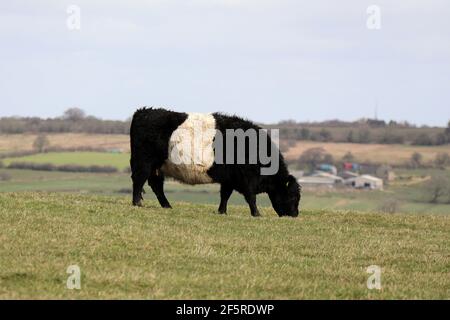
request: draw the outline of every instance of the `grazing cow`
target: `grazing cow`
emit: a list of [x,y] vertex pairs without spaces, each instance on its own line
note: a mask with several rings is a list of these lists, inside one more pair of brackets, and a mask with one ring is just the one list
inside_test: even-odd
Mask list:
[[[235,116],[228,116],[220,113],[204,114],[175,112],[159,108],[143,108],[136,111],[133,117],[130,131],[131,157],[130,161],[133,185],[133,205],[141,206],[143,187],[146,180],[163,208],[172,208],[163,191],[164,177],[169,176],[186,184],[219,183],[221,200],[218,213],[226,214],[228,200],[234,189],[242,194],[249,205],[252,216],[260,216],[256,203],[256,195],[264,192],[268,194],[274,209],[280,216],[298,216],[301,187],[293,176],[289,174],[281,154],[265,130],[250,122]],[[264,149],[270,154],[270,161],[266,158],[262,158]],[[260,135],[251,135],[252,130]],[[239,140],[243,148],[239,149]],[[223,159],[218,158],[219,153]]]

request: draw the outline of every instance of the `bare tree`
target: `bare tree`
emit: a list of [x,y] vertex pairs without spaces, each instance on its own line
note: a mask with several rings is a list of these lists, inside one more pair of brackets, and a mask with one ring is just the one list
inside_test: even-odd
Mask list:
[[33,148],[37,150],[39,152],[43,152],[47,149],[50,144],[50,143],[46,135],[42,134],[41,134],[37,136],[33,143]]
[[418,152],[414,152],[411,156],[410,160],[410,164],[412,168],[418,168],[422,167],[423,163],[423,158],[422,154]]
[[334,160],[331,154],[327,153],[324,148],[318,147],[314,148],[311,148],[304,151],[299,158],[298,161],[299,166],[304,168],[305,167],[310,170],[313,170],[318,164],[322,163],[326,163],[333,164]]
[[78,121],[84,119],[86,116],[85,112],[82,109],[78,108],[74,107],[76,108],[70,108],[65,111],[63,115],[63,119],[73,121]]
[[450,157],[448,153],[445,152],[441,152],[437,154],[436,155],[434,162],[437,167],[441,168],[445,168],[445,167],[450,165]]
[[447,126],[446,130],[445,128],[445,133],[447,137],[449,143],[450,141],[450,119]]
[[342,161],[347,162],[351,162],[355,161],[355,158],[353,154],[349,151],[342,157]]
[[440,198],[448,193],[449,193],[449,186],[450,182],[449,179],[443,176],[433,176],[429,182],[426,186],[426,189],[429,195],[429,202],[432,203],[437,203],[439,199]]

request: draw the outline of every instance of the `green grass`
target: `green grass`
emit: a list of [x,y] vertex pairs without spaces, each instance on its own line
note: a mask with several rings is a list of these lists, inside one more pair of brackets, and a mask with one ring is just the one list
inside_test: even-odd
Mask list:
[[0,192],[38,191],[82,192],[97,193],[103,193],[112,194],[124,187],[130,187],[130,177],[126,174],[115,173],[111,174],[103,173],[83,173],[61,172],[36,171],[32,170],[0,169],[0,174],[5,173],[11,176],[11,180],[7,181],[0,181]]
[[41,153],[28,156],[12,158],[8,158],[1,160],[6,166],[13,162],[49,163],[56,165],[74,164],[78,165],[87,166],[93,165],[106,166],[106,165],[115,167],[121,170],[129,166],[130,155],[127,153],[116,153],[94,152],[51,152],[47,153]]
[[[246,207],[232,206],[227,216],[215,214],[215,206],[175,203],[173,210],[163,210],[153,201],[146,201],[144,208],[130,207],[128,198],[57,193],[0,193],[0,298],[29,298],[33,299],[56,298],[72,299],[141,298],[210,299],[214,298],[235,299],[318,299],[406,299],[437,298],[446,299],[450,297],[450,263],[449,259],[450,221],[449,216],[395,215],[367,214],[345,211],[304,211],[299,219],[277,218],[272,209],[262,208],[263,218],[251,218]],[[382,287],[380,291],[366,289],[367,267],[375,264],[382,268]],[[81,290],[66,289],[67,266],[77,264],[82,272]]]
[[[301,208],[308,210],[352,210],[374,212],[379,211],[381,205],[386,199],[395,198],[399,201],[398,212],[421,214],[450,214],[450,205],[442,203],[436,204],[427,203],[422,187],[415,185],[410,187],[391,187],[384,191],[364,191],[340,190],[318,191],[306,189],[303,193]],[[0,192],[47,191],[98,194],[124,196],[119,190],[131,190],[131,181],[129,175],[120,173],[107,174],[52,172],[25,170],[0,169],[0,174],[5,173],[11,176],[11,181],[0,181]],[[169,201],[180,201],[219,205],[219,188],[218,184],[190,186],[167,180],[165,187],[166,193]],[[244,205],[245,201],[241,194],[234,192],[230,200],[230,204]],[[271,206],[267,195],[261,193],[258,197],[258,205],[263,206]],[[147,185],[146,187],[147,192],[144,197],[151,200],[156,198]]]

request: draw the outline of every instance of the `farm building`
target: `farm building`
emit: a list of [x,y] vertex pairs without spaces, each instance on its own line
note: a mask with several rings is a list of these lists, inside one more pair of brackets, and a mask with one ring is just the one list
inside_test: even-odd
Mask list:
[[334,165],[328,164],[320,164],[317,166],[317,170],[318,170],[331,173],[331,174],[336,175],[337,173],[337,169]]
[[343,165],[343,169],[349,171],[358,171],[359,169],[359,165],[358,163],[346,162]]
[[359,176],[360,175],[356,173],[351,171],[343,171],[340,175],[343,179],[347,179],[354,178]]
[[341,177],[331,174],[327,172],[316,171],[313,175],[309,176],[300,177],[298,180],[299,183],[304,186],[319,187],[325,186],[328,187],[334,187],[337,185],[343,185],[343,180]]
[[316,171],[310,176],[317,177],[321,177],[328,178],[335,181],[333,182],[337,184],[345,182],[343,181],[345,180],[341,177],[327,172],[320,171]]
[[307,187],[328,187],[333,188],[335,185],[335,180],[327,177],[313,176],[304,176],[306,177],[302,177],[297,180],[302,186]]
[[362,175],[357,177],[351,178],[346,180],[345,183],[352,186],[356,188],[360,188],[376,190],[382,190],[383,188],[383,180],[379,178],[373,176],[367,175]]

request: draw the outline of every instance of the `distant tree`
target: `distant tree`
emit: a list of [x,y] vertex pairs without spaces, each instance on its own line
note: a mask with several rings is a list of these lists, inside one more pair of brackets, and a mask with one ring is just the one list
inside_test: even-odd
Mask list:
[[323,158],[323,162],[329,164],[334,164],[334,158],[331,154],[327,153],[326,153]]
[[306,140],[310,139],[310,130],[306,128],[301,128],[300,131],[300,137],[302,140]]
[[303,152],[299,158],[299,161],[300,165],[305,165],[313,168],[317,165],[323,161],[324,155],[326,153],[324,149],[322,148],[310,148]]
[[398,123],[396,121],[392,120],[390,120],[388,124],[389,127],[394,127],[398,126]]
[[296,125],[296,121],[292,119],[288,119],[286,120],[282,120],[278,122],[278,125],[281,126],[294,126]]
[[450,140],[449,140],[444,132],[443,132],[436,134],[435,144],[438,145],[442,145],[447,144]]
[[76,121],[83,120],[86,116],[85,112],[82,109],[78,108],[74,107],[76,108],[70,108],[65,111],[63,115],[63,119],[72,121]]
[[350,130],[347,135],[346,140],[347,142],[351,143],[355,142],[355,138],[354,135],[353,130]]
[[37,136],[33,143],[33,148],[39,152],[43,152],[49,147],[50,143],[46,135],[42,134],[41,134]]
[[328,142],[332,140],[332,135],[330,131],[325,129],[321,129],[319,133],[319,137],[320,141]]
[[365,129],[361,130],[360,130],[358,134],[358,142],[361,143],[369,143],[370,141],[370,134],[369,130]]
[[318,134],[315,132],[311,132],[309,139],[309,140],[314,141],[320,140],[319,139]]
[[421,133],[413,140],[412,144],[415,145],[421,145],[425,146],[429,145],[433,145],[433,140],[429,135],[425,133]]
[[449,186],[450,182],[449,179],[444,176],[433,176],[427,184],[426,187],[426,192],[428,193],[429,197],[429,202],[432,203],[437,203],[440,198],[448,194],[449,194]]
[[379,140],[378,142],[384,144],[403,144],[404,142],[404,137],[400,135],[398,135],[394,133],[390,130],[386,130]]
[[323,163],[328,163],[332,164],[333,163],[333,159],[332,155],[326,152],[325,149],[321,148],[310,148],[303,152],[299,158],[298,161],[299,166],[303,168],[308,168],[306,169],[312,170],[317,167],[318,164]]
[[434,160],[435,167],[436,166],[440,168],[444,168],[448,166],[450,166],[450,157],[448,153],[444,152],[441,152],[437,154]]
[[446,139],[446,143],[450,143],[450,122],[449,120],[447,127],[444,132],[445,137]]
[[410,166],[413,168],[418,168],[422,167],[423,163],[423,158],[422,154],[418,152],[414,152],[411,156],[410,161]]
[[355,158],[353,154],[349,151],[342,157],[342,161],[347,162],[354,162],[355,160]]

